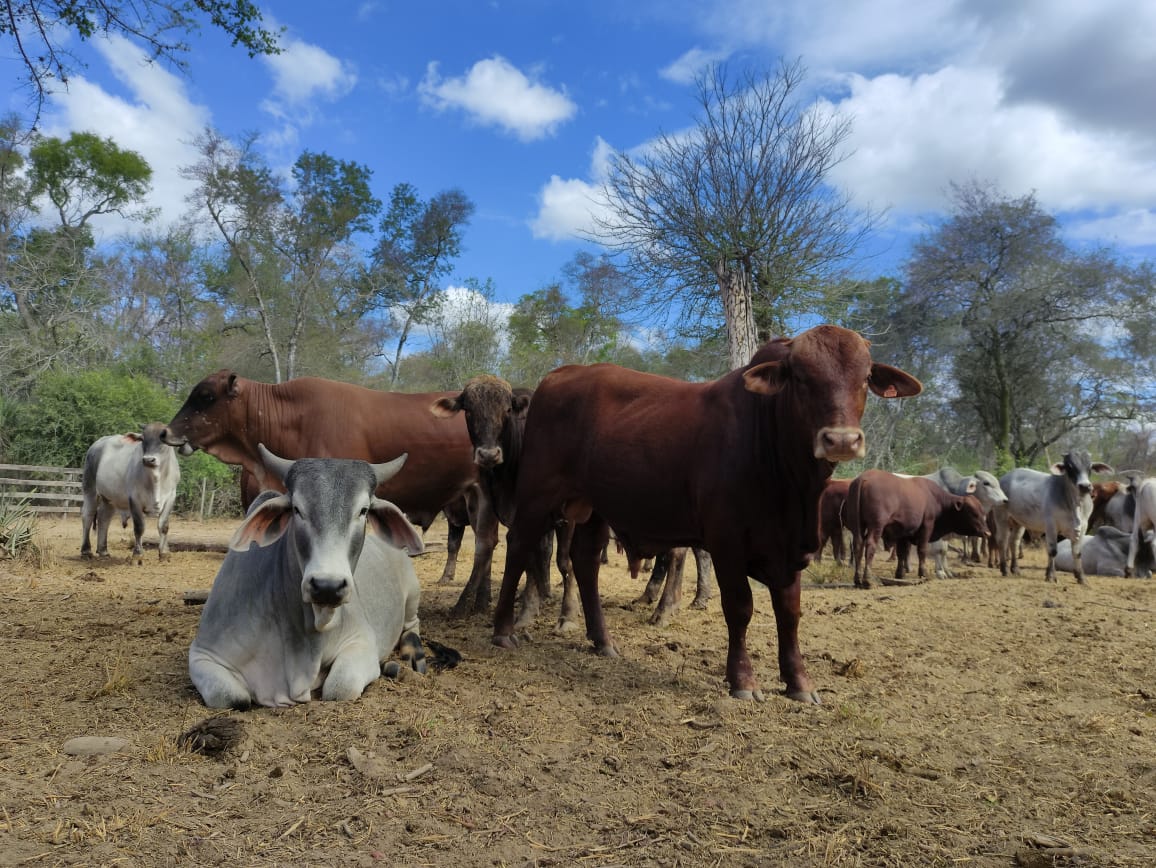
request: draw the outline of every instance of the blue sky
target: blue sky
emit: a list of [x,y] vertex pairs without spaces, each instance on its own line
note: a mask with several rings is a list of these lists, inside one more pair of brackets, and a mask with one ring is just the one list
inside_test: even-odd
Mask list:
[[[557,279],[589,221],[589,200],[608,150],[642,148],[658,131],[675,132],[691,124],[695,107],[693,75],[712,59],[771,67],[781,58],[802,58],[817,99],[852,117],[851,155],[831,178],[860,205],[889,211],[878,245],[891,253],[864,266],[866,276],[886,269],[945,207],[950,182],[978,178],[1016,196],[1033,191],[1044,208],[1060,216],[1072,242],[1113,245],[1130,257],[1156,256],[1156,4],[1150,0],[877,0],[706,0],[431,2],[273,2],[260,6],[270,22],[286,28],[281,57],[252,59],[208,27],[193,39],[187,75],[143,62],[138,49],[120,38],[70,46],[87,65],[47,105],[41,128],[52,135],[90,129],[144,155],[156,171],[152,202],[167,221],[182,213],[187,185],[178,170],[196,159],[191,141],[208,124],[231,138],[255,131],[271,165],[286,169],[305,148],[371,167],[375,193],[385,201],[396,182],[410,182],[425,199],[451,186],[462,189],[477,207],[451,284],[491,278],[499,301],[512,301]],[[24,111],[28,93],[11,89],[8,110]]]

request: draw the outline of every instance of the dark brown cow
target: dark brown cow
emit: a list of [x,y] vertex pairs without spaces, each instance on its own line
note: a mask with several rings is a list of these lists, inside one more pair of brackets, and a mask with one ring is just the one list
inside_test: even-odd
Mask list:
[[972,495],[953,495],[931,480],[923,477],[902,477],[880,470],[866,470],[850,483],[845,509],[846,523],[851,532],[854,582],[857,587],[871,588],[870,569],[876,550],[881,544],[886,547],[896,546],[896,579],[903,579],[906,572],[910,546],[915,543],[918,556],[918,577],[925,580],[928,545],[949,533],[957,533],[966,536],[988,536],[987,520],[980,502]]
[[820,514],[819,545],[814,558],[815,562],[821,562],[823,550],[827,542],[831,543],[832,554],[837,564],[841,566],[845,564],[844,515],[845,504],[851,480],[847,479],[829,479],[821,495],[819,504]]
[[598,586],[599,554],[612,526],[629,555],[652,555],[677,546],[699,546],[712,555],[729,635],[726,675],[732,697],[762,699],[746,647],[746,632],[754,607],[748,575],[769,586],[777,622],[780,673],[788,696],[802,701],[819,702],[798,646],[801,573],[818,544],[818,497],[836,462],[862,457],[866,444],[860,422],[869,389],[886,398],[916,395],[922,387],[904,371],[871,361],[868,342],[850,330],[826,325],[764,345],[747,366],[709,383],[688,383],[605,364],[563,367],[549,374],[537,388],[527,421],[522,465],[502,585],[495,611],[494,644],[515,648],[514,607],[519,578],[534,567],[537,542],[559,514],[576,523],[571,554],[586,622],[586,634],[601,655],[618,654],[604,621]]
[[475,599],[476,611],[485,611],[489,606],[488,539],[496,540],[496,522],[486,505],[464,420],[438,420],[427,411],[434,399],[451,393],[408,394],[384,392],[320,378],[304,377],[272,385],[246,379],[225,368],[197,383],[169,425],[169,443],[186,451],[199,448],[228,464],[240,465],[260,486],[284,490],[278,479],[267,474],[257,452],[258,442],[282,458],[348,458],[380,463],[408,454],[403,470],[379,488],[379,496],[399,506],[413,522],[426,530],[443,508],[469,502],[478,541],[469,585],[483,584],[486,592]]
[[[532,390],[512,387],[506,380],[490,375],[481,375],[470,380],[459,394],[443,395],[431,404],[430,411],[435,417],[448,418],[461,414],[464,418],[473,450],[474,461],[480,469],[481,483],[500,523],[510,526],[514,513],[514,494],[520,465],[526,414],[533,395]],[[559,530],[558,567],[564,579],[564,598],[558,630],[576,629],[572,616],[578,608],[569,559],[568,539]],[[531,585],[525,594],[520,626],[530,622],[538,615],[541,599],[549,597],[548,572],[544,569],[539,572],[544,585]],[[549,563],[552,535],[547,532],[541,543],[540,556]],[[469,593],[478,594],[483,589],[467,587],[454,611],[462,607]],[[487,580],[485,598],[488,606],[490,592]],[[494,545],[497,541],[497,524],[494,524]]]

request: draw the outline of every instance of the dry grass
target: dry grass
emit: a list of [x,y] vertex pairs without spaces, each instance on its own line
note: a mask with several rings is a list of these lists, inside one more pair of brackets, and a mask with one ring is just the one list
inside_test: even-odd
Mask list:
[[[42,569],[0,564],[7,590],[0,649],[12,661],[0,743],[0,864],[303,864],[484,866],[1065,865],[1148,866],[1156,855],[1156,583],[1094,578],[1087,587],[1042,582],[1042,560],[1030,553],[1026,576],[1006,580],[975,567],[962,579],[864,592],[832,587],[804,591],[803,649],[826,704],[809,708],[774,695],[776,642],[768,598],[759,592],[749,645],[769,701],[739,704],[724,695],[725,631],[719,610],[680,612],[669,628],[650,627],[646,611],[628,606],[640,589],[617,559],[604,574],[603,597],[623,657],[612,661],[589,654],[581,637],[555,637],[544,619],[527,645],[513,655],[491,647],[486,619],[452,622],[445,616],[461,587],[438,588],[439,556],[416,560],[425,590],[422,633],[461,651],[462,663],[441,673],[374,683],[358,702],[215,715],[200,705],[188,681],[186,656],[200,610],[182,603],[183,591],[208,585],[221,555],[185,550],[166,563],[80,562],[75,529],[65,524],[48,535],[57,563]],[[90,758],[64,756],[59,747],[74,735],[118,735],[132,742],[122,753]],[[227,538],[230,526],[173,524],[175,539]],[[188,733],[224,738],[219,752],[197,752]],[[820,567],[830,584],[847,580],[829,560]]]

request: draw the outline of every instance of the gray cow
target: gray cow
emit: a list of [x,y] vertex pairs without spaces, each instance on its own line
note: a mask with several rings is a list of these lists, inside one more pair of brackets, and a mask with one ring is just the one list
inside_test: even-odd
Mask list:
[[[995,507],[1007,501],[1007,497],[997,479],[987,471],[977,470],[973,475],[964,476],[951,467],[943,467],[922,477],[933,482],[949,493],[957,495],[971,495],[979,501],[985,516]],[[935,573],[938,578],[948,578],[953,575],[947,565],[948,543],[946,537],[929,544],[928,552],[933,556]],[[979,562],[978,550],[971,556],[974,561]],[[977,546],[980,538],[971,538]]]
[[142,540],[146,515],[157,515],[159,559],[164,560],[169,556],[168,542],[169,520],[175,502],[180,470],[174,448],[164,442],[166,427],[161,423],[148,423],[141,431],[101,437],[87,449],[82,478],[83,504],[82,513],[83,535],[81,557],[92,557],[90,533],[95,523],[97,542],[96,556],[107,557],[108,527],[115,512],[131,516],[135,542],[131,559],[142,562]]
[[[1085,535],[1082,542],[1081,553],[1084,570],[1088,575],[1112,576],[1121,577],[1125,575],[1125,570],[1132,533],[1112,526],[1106,525],[1099,527],[1093,535]],[[1154,536],[1151,529],[1144,534],[1144,542],[1135,561],[1135,572],[1142,577],[1149,576],[1156,563],[1152,546]],[[1065,539],[1058,543],[1055,563],[1057,570],[1073,573],[1074,563],[1071,542]]]
[[[418,620],[420,587],[412,564],[402,549],[415,553],[422,551],[421,534],[395,505],[374,496],[375,489],[402,469],[405,455],[383,465],[344,459],[281,459],[258,445],[264,467],[284,482],[288,493],[262,492],[235,533],[209,594],[189,655],[190,678],[208,707],[286,706],[309,701],[319,688],[321,700],[352,700],[382,674],[382,664],[401,643],[401,657],[419,672],[426,670]],[[386,675],[396,675],[401,667],[393,660],[385,665]]]
[[1063,456],[1063,460],[1052,465],[1050,474],[1027,468],[1015,468],[1001,477],[1000,483],[1008,499],[1006,504],[996,507],[995,529],[1000,555],[1001,573],[1006,576],[1009,571],[1009,553],[1011,574],[1019,574],[1018,557],[1019,543],[1025,529],[1044,533],[1046,541],[1048,560],[1045,577],[1047,581],[1056,581],[1055,561],[1058,539],[1062,536],[1072,541],[1073,571],[1079,584],[1086,581],[1081,559],[1081,549],[1092,507],[1090,473],[1114,473],[1110,465],[1092,461],[1087,451],[1073,450]]

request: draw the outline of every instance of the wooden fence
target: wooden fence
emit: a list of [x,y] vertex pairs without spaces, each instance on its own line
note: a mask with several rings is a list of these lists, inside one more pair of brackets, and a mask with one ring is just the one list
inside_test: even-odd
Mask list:
[[83,503],[82,486],[82,469],[78,468],[0,464],[0,497],[11,502],[27,501],[29,508],[36,513],[63,515],[80,515]]

